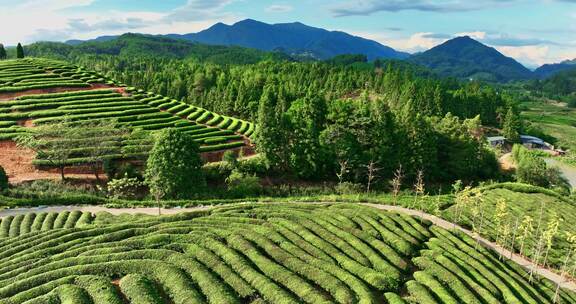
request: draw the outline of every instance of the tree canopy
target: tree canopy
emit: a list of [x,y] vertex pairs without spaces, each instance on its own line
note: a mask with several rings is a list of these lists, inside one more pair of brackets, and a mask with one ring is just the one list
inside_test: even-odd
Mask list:
[[201,170],[202,165],[202,161],[199,154],[199,147],[197,143],[187,135],[176,129],[169,128],[162,130],[157,133],[154,145],[151,151],[146,165],[145,178],[145,182],[149,186],[151,194],[157,199],[187,199],[193,197],[205,188],[205,180]]

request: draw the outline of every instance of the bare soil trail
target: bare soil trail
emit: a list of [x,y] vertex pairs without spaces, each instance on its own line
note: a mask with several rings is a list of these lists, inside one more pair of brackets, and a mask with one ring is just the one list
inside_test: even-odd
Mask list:
[[515,164],[513,159],[512,158],[512,153],[506,153],[499,158],[499,162],[502,169],[502,170],[507,171],[511,171],[516,169],[516,164]]
[[[517,263],[528,271],[531,269],[537,274],[548,279],[564,288],[572,291],[576,291],[576,283],[562,276],[547,268],[535,264],[529,260],[506,249],[495,243],[476,235],[471,231],[453,223],[447,221],[436,216],[419,211],[396,206],[365,203],[359,204],[361,205],[386,211],[403,213],[425,219],[442,228],[452,230],[458,230],[477,240],[480,244],[497,252]],[[30,212],[54,212],[71,211],[75,210],[95,213],[102,211],[108,212],[115,215],[122,214],[139,214],[158,215],[159,208],[125,208],[117,209],[98,206],[54,206],[44,208],[40,207],[34,208],[25,208],[0,210],[0,218],[7,216],[29,213]],[[209,210],[217,206],[198,206],[200,207],[188,208],[160,209],[160,213],[164,215],[205,210]],[[318,202],[313,204],[338,204],[327,202]],[[242,205],[247,203],[238,203]]]
[[[0,102],[16,98],[21,96],[41,94],[57,93],[66,92],[81,91],[102,89],[109,88],[119,88],[115,86],[106,84],[91,84],[90,87],[60,87],[41,89],[34,89],[11,93],[0,93]],[[119,90],[121,93],[123,91]]]

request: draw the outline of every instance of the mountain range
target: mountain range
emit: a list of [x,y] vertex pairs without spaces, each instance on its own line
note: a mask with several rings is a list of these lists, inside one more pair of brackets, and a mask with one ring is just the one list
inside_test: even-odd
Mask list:
[[176,38],[213,45],[240,46],[254,48],[267,51],[279,50],[292,55],[308,54],[317,59],[328,59],[338,55],[349,54],[365,54],[370,61],[378,58],[393,59],[402,59],[407,58],[409,54],[397,51],[390,47],[381,44],[377,42],[338,31],[330,31],[305,25],[299,22],[293,23],[269,24],[249,19],[230,25],[218,23],[207,29],[197,33],[181,35],[167,35],[172,38]]
[[[158,39],[166,38],[206,45],[239,47],[255,49],[266,52],[283,53],[296,60],[324,60],[346,54],[360,54],[366,56],[368,60],[383,59],[405,59],[410,62],[427,67],[437,74],[462,79],[473,79],[498,82],[550,77],[559,72],[576,67],[576,60],[542,66],[533,72],[512,58],[505,56],[497,50],[468,37],[457,37],[422,53],[412,55],[395,50],[378,42],[337,31],[331,31],[306,25],[298,22],[292,23],[269,24],[249,19],[230,25],[218,23],[199,33],[158,35]],[[102,36],[87,42],[110,43],[119,36]],[[87,41],[69,40],[67,44],[77,46],[82,45]],[[148,39],[155,36],[147,35]]]

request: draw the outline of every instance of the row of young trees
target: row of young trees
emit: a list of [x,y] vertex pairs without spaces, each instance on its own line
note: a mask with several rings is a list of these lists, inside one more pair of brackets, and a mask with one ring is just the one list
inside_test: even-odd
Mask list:
[[[559,268],[562,278],[568,275],[573,277],[576,272],[576,234],[561,231],[560,226],[565,219],[554,210],[550,215],[545,215],[545,202],[541,201],[536,215],[518,213],[506,198],[502,197],[498,198],[494,205],[489,203],[483,192],[477,188],[466,188],[456,192],[455,222],[464,222],[470,225],[477,240],[477,249],[480,244],[480,235],[491,235],[496,243],[510,252],[511,256],[505,256],[501,250],[498,255],[501,260],[507,258],[511,259],[514,252],[531,259],[532,263],[528,270],[529,283],[534,282],[536,266]],[[557,286],[553,302],[557,303],[559,299],[560,281]],[[560,248],[564,250],[561,255],[553,253]],[[551,263],[551,256],[555,255],[556,261]],[[568,248],[564,247],[562,243],[568,244]],[[465,220],[463,213],[468,213]]]
[[[16,50],[16,58],[23,58],[25,57],[24,53],[24,49],[20,42],[18,44]],[[6,50],[3,44],[0,43],[0,60],[4,60],[8,58],[8,55]]]

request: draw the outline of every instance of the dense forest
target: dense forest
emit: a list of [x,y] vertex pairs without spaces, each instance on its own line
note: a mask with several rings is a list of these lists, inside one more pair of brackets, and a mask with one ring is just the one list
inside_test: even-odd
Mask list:
[[536,80],[528,82],[525,86],[526,89],[531,91],[534,95],[540,95],[551,98],[565,101],[572,107],[576,107],[576,96],[573,94],[576,90],[576,68],[572,68],[557,73],[549,78],[542,80]]
[[270,169],[304,179],[339,179],[343,181],[364,182],[377,171],[381,180],[391,177],[394,171],[401,166],[406,178],[414,180],[420,172],[429,181],[448,182],[459,179],[471,181],[493,178],[497,172],[497,163],[494,154],[486,148],[482,134],[482,125],[500,127],[512,103],[503,94],[491,88],[475,83],[460,83],[454,80],[441,80],[413,65],[394,61],[365,62],[362,58],[346,57],[326,62],[294,62],[286,59],[266,57],[256,63],[235,62],[231,61],[226,64],[200,61],[193,54],[180,58],[169,56],[125,55],[125,48],[121,48],[112,54],[105,51],[113,42],[95,43],[79,45],[71,52],[50,53],[51,48],[29,47],[28,53],[68,59],[76,64],[102,72],[119,81],[225,114],[256,122],[259,126],[256,141],[257,148],[265,155]]

